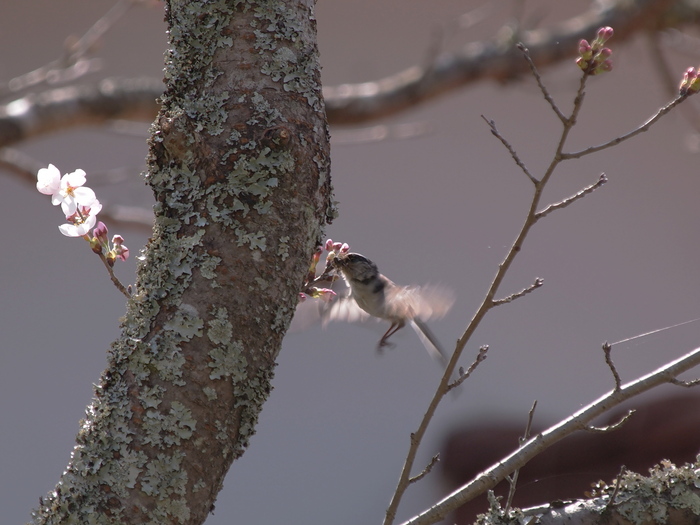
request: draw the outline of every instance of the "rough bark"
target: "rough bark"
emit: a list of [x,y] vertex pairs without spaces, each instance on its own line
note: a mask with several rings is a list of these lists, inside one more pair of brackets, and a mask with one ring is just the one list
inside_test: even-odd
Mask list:
[[319,78],[315,23],[311,1],[170,0],[166,8],[171,42],[166,58],[166,89],[150,142],[147,179],[156,199],[154,233],[142,256],[135,289],[122,324],[122,334],[110,349],[109,362],[81,428],[71,460],[55,491],[42,501],[34,516],[35,523],[202,523],[211,510],[231,462],[243,453],[255,428],[259,412],[270,391],[270,384],[282,339],[295,308],[301,283],[324,222],[332,215],[328,138]]

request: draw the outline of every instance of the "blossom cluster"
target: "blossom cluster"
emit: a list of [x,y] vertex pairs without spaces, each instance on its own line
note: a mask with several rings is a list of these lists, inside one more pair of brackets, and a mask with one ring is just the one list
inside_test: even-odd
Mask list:
[[334,242],[329,238],[324,246],[328,254],[326,258],[326,265],[321,275],[317,277],[317,266],[320,261],[323,250],[321,246],[317,247],[312,259],[305,281],[302,292],[299,293],[299,299],[302,303],[308,297],[319,298],[325,301],[330,301],[337,295],[331,288],[320,288],[312,285],[314,284],[326,281],[332,282],[338,277],[334,274],[331,278],[330,274],[332,267],[330,263],[335,257],[349,252],[349,245],[346,243]]
[[37,188],[40,193],[51,196],[52,204],[56,206],[60,205],[68,223],[59,226],[60,233],[69,237],[81,237],[90,242],[92,250],[99,254],[104,254],[108,262],[113,266],[115,259],[126,260],[129,254],[129,250],[123,243],[124,239],[119,235],[115,235],[112,240],[111,247],[107,237],[108,231],[104,223],[97,221],[97,214],[102,210],[102,206],[91,188],[84,186],[86,182],[86,173],[81,168],[62,176],[58,168],[51,164],[46,168],[39,169],[37,176]]
[[679,87],[679,91],[680,95],[688,95],[696,93],[700,90],[700,71],[694,67],[690,67],[684,72],[684,77]]
[[612,49],[603,46],[613,35],[613,29],[610,27],[601,27],[598,31],[595,39],[590,43],[583,38],[579,43],[579,57],[576,62],[579,67],[585,72],[590,75],[600,74],[606,72],[611,71],[613,66],[610,58],[612,54]]

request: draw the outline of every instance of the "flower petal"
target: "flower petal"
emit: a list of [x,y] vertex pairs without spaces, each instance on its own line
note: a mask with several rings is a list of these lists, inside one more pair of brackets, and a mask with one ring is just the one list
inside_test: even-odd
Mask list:
[[43,194],[52,195],[57,192],[60,186],[60,181],[61,177],[60,172],[53,164],[49,164],[48,168],[43,168],[38,171],[37,176],[37,185],[36,183],[37,190]]

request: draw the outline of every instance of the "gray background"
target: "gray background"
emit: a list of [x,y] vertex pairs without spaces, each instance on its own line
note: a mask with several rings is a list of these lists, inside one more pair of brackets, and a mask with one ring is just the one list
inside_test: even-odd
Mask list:
[[[502,295],[517,291],[542,276],[546,285],[534,295],[493,311],[474,336],[465,366],[482,343],[491,345],[490,356],[458,396],[446,399],[421,450],[419,466],[438,450],[448,430],[480,419],[511,416],[523,421],[534,398],[539,400],[538,422],[553,421],[612,388],[599,345],[697,317],[698,313],[698,138],[683,115],[690,108],[683,106],[649,132],[620,147],[562,166],[546,195],[547,202],[559,200],[595,181],[603,170],[611,180],[603,189],[537,225],[501,290]],[[548,164],[560,126],[529,77],[511,87],[482,82],[383,122],[427,124],[432,131],[417,138],[348,145],[346,130],[333,129],[332,173],[341,215],[327,233],[374,260],[389,277],[400,283],[440,282],[454,288],[458,299],[451,313],[432,328],[446,344],[456,341],[472,315],[526,212],[532,187],[479,117],[494,119],[536,175]],[[335,324],[325,331],[318,325],[286,337],[271,394],[248,452],[233,465],[209,523],[376,523],[381,521],[409,442],[441,374],[410,331],[396,336],[397,348],[378,357],[374,350],[380,327]],[[40,497],[53,487],[68,460],[79,421],[105,363],[105,350],[117,334],[124,301],[84,242],[59,235],[60,212],[32,188],[4,172],[0,178],[0,292],[3,308],[0,318],[0,480],[4,523],[24,523]],[[447,37],[446,49],[491,34],[514,14],[508,2],[501,2],[486,23],[454,34],[454,21],[477,2],[434,0],[322,0],[317,7],[324,84],[374,80],[425,59],[439,27]],[[102,128],[63,132],[20,145],[23,151],[66,172],[82,167],[101,200],[150,207],[152,198],[138,176],[146,153],[144,136],[125,136]],[[615,71],[591,81],[586,105],[570,142],[576,149],[607,140],[640,124],[668,99],[644,41],[640,39],[618,46],[613,39]],[[8,79],[55,59],[66,36],[82,33],[112,4],[107,1],[29,0],[0,4],[0,78]],[[107,35],[98,54],[105,60],[102,76],[161,76],[165,37],[161,6],[136,8]],[[697,346],[698,322],[618,346],[614,355],[625,381]],[[399,515],[405,519],[445,493],[437,472],[409,492]],[[563,108],[569,108],[579,76],[572,62],[547,72],[545,79]],[[581,2],[542,1],[527,4],[528,19],[548,24],[581,8]],[[135,257],[148,233],[120,228]],[[696,55],[675,58],[671,67],[680,80],[684,68],[698,61]],[[125,166],[127,175],[119,184],[106,183],[100,174]],[[116,269],[125,282],[133,282],[134,259]]]

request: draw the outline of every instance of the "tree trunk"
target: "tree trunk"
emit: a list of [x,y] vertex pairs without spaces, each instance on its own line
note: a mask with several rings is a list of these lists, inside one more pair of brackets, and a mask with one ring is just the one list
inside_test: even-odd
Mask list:
[[121,335],[111,348],[108,365],[81,427],[71,461],[54,492],[42,501],[34,516],[36,523],[202,523],[210,511],[231,462],[243,453],[271,388],[270,383],[282,339],[295,308],[299,290],[323,225],[333,214],[329,167],[329,147],[319,75],[313,2],[169,0],[167,8],[170,41],[165,70],[166,87],[161,110],[152,129],[147,178],[156,198],[154,232],[139,265],[137,282],[123,322]]

